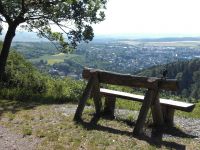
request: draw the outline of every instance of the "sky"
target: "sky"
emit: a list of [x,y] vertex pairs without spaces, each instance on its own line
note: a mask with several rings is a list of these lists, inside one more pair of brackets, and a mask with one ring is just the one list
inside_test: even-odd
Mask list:
[[172,36],[200,36],[200,0],[108,0],[107,6],[107,10],[105,12],[106,16],[106,20],[98,24],[93,26],[96,35],[112,35],[129,34],[129,35],[133,34],[137,35]]
[[105,11],[106,19],[98,24],[93,25],[95,36],[119,37],[119,36],[124,37],[142,38],[161,37],[200,37],[200,0],[108,0],[107,7]]

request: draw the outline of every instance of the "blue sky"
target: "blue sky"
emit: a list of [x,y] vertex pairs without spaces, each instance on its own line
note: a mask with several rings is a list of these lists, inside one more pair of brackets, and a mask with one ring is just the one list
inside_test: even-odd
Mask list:
[[106,20],[97,25],[94,25],[94,30],[97,35],[130,35],[134,34],[139,35],[165,36],[200,36],[200,0],[108,0],[107,8],[106,13]]

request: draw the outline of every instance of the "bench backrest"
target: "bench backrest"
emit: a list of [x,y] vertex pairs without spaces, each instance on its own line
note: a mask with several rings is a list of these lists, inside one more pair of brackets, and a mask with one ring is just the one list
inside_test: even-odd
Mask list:
[[116,85],[127,86],[131,87],[144,88],[153,89],[158,88],[154,85],[159,85],[159,89],[171,91],[177,91],[178,89],[178,81],[175,79],[165,79],[153,77],[149,77],[135,76],[128,74],[122,74],[111,72],[89,68],[84,68],[82,75],[84,79],[88,80],[91,76],[93,72],[96,72],[98,75],[99,82],[102,83]]

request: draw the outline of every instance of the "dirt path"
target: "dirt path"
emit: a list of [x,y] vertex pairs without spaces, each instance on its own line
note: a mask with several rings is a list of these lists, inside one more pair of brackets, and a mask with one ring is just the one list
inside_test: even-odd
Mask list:
[[[177,126],[183,131],[187,134],[192,136],[196,139],[200,139],[200,119],[187,118],[181,117],[175,117],[174,120],[176,126]],[[133,111],[122,109],[118,109],[115,111],[115,115],[118,117],[123,118],[127,118],[127,113],[130,116],[134,116],[136,119],[138,115],[138,111]],[[61,106],[59,109],[65,116],[74,114],[77,107],[76,105],[71,105],[67,106]],[[86,107],[86,109],[90,109],[92,107]]]
[[40,141],[41,140],[32,136],[28,136],[24,137],[22,135],[11,132],[10,130],[4,127],[0,126],[0,150],[31,150],[35,149],[36,146]]

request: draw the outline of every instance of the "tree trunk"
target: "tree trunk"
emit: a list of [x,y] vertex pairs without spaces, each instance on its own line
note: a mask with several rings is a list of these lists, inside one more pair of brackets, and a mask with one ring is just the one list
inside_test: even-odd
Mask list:
[[3,73],[4,75],[6,63],[8,56],[11,44],[13,39],[15,35],[15,30],[16,32],[17,25],[13,24],[9,25],[7,32],[5,36],[5,38],[3,44],[3,45],[0,56],[0,77],[2,77]]

